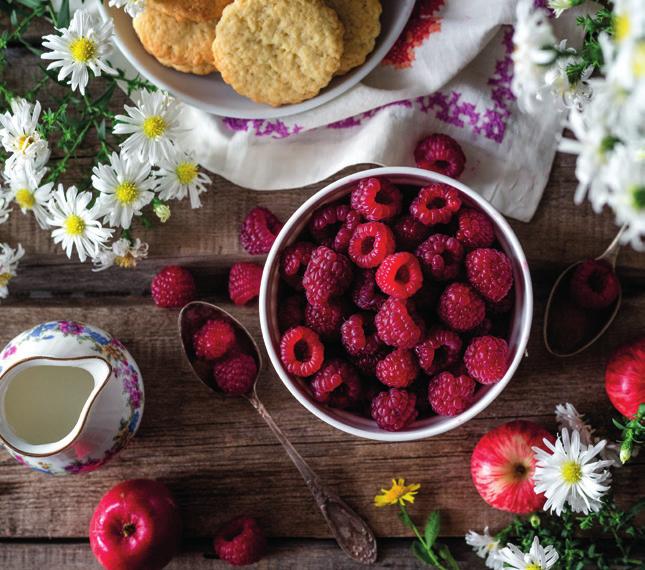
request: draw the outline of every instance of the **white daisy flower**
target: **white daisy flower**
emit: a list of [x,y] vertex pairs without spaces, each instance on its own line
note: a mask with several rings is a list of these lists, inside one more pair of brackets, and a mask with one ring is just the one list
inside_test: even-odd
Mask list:
[[7,193],[0,187],[0,225],[8,221],[11,211],[12,211],[10,203],[10,199]]
[[49,226],[56,228],[51,232],[55,244],[61,243],[69,259],[75,248],[82,263],[89,257],[94,257],[98,254],[99,250],[112,236],[113,230],[104,228],[98,219],[100,215],[98,204],[88,207],[93,199],[92,192],[78,192],[77,187],[71,186],[66,192],[60,183],[48,205],[49,216],[46,221]]
[[43,37],[43,47],[52,51],[42,53],[41,58],[45,60],[53,60],[46,69],[60,69],[58,76],[58,81],[62,81],[71,75],[68,83],[74,91],[78,89],[81,94],[85,94],[85,88],[89,80],[89,69],[98,77],[101,73],[114,74],[118,73],[109,66],[106,60],[113,51],[113,25],[111,20],[104,21],[97,15],[93,15],[82,8],[75,12],[68,28],[56,29],[61,35],[48,35]]
[[490,535],[488,527],[485,527],[483,535],[471,530],[466,534],[465,539],[466,543],[471,546],[476,553],[480,558],[485,559],[485,566],[494,570],[502,570],[503,564],[499,557],[499,541]]
[[640,0],[613,0],[613,10],[615,21],[615,35],[617,43],[621,43],[637,39],[643,39],[645,36],[645,4]]
[[142,13],[145,7],[145,0],[109,0],[109,6],[113,6],[119,8],[123,8],[125,12],[134,18],[135,17]]
[[179,117],[181,106],[175,99],[162,92],[150,92],[142,89],[134,95],[133,99],[136,103],[136,107],[124,106],[127,115],[117,115],[114,120],[118,121],[113,130],[114,134],[127,134],[131,135],[120,145],[126,153],[137,156],[142,162],[158,165],[162,160],[172,161],[177,138],[185,130],[180,128]]
[[536,111],[539,102],[550,102],[552,97],[548,88],[545,83],[545,74],[556,58],[555,44],[556,39],[548,19],[548,13],[544,10],[534,8],[532,0],[520,0],[517,6],[517,19],[513,36],[514,50],[512,56],[514,64],[514,74],[511,87],[513,92],[518,97],[518,104],[522,110],[529,112]]
[[[592,89],[589,80],[593,71],[593,66],[587,67],[578,81],[572,84],[569,80],[567,69],[571,64],[577,63],[579,59],[573,50],[571,57],[561,57],[556,60],[555,64],[546,71],[544,78],[545,84],[550,88],[552,93],[562,101],[565,107],[569,108],[573,107],[581,109],[589,102],[592,96]],[[566,40],[563,40],[557,48],[562,52],[566,51]]]
[[46,173],[46,169],[41,169],[37,170],[34,164],[30,162],[26,162],[18,165],[12,170],[8,180],[10,191],[9,195],[17,204],[20,208],[23,214],[32,212],[37,222],[42,229],[48,229],[46,221],[48,216],[47,205],[51,197],[54,182],[42,184],[42,179]]
[[37,130],[41,107],[40,102],[36,101],[33,105],[24,99],[16,98],[11,101],[11,111],[0,115],[0,141],[7,152],[12,153],[5,166],[5,171],[9,171],[16,164],[22,161],[28,160],[40,163],[46,162],[49,156],[48,143],[40,135]]
[[148,244],[143,242],[138,238],[133,241],[125,238],[122,238],[112,243],[111,247],[102,249],[93,260],[94,268],[92,270],[96,272],[105,270],[115,265],[122,268],[130,269],[136,267],[138,261],[147,257],[149,248]]
[[99,164],[93,168],[92,185],[101,193],[98,199],[98,205],[106,223],[113,227],[119,226],[125,229],[130,229],[133,217],[141,215],[141,210],[153,200],[156,182],[151,175],[151,168],[149,164],[141,163],[137,160],[130,159],[125,151],[121,151],[120,155],[112,153],[109,165]]
[[19,244],[15,250],[6,243],[2,243],[0,246],[0,298],[6,298],[8,295],[8,284],[11,279],[16,276],[19,263],[25,252],[21,244]]
[[193,210],[202,206],[199,195],[207,191],[206,185],[211,184],[211,179],[204,173],[199,170],[199,165],[189,153],[178,153],[171,161],[164,160],[155,174],[158,178],[159,199],[166,201],[173,199],[181,200],[188,196]]
[[624,243],[630,243],[634,249],[641,250],[645,249],[643,239],[645,235],[645,147],[642,142],[639,147],[634,148],[623,145],[619,145],[613,154],[605,172],[605,182],[609,190],[607,201],[616,214],[616,221],[619,226],[625,224],[626,228],[620,240]]
[[524,553],[516,546],[510,543],[504,548],[500,550],[499,556],[505,568],[516,570],[548,570],[554,566],[559,559],[559,555],[553,546],[542,547],[537,536],[533,540],[529,553]]
[[534,476],[536,494],[544,493],[547,500],[543,510],[554,512],[560,516],[565,505],[569,504],[573,512],[581,512],[587,515],[590,511],[597,512],[602,506],[602,498],[610,488],[611,476],[607,469],[613,462],[605,460],[592,461],[606,445],[606,441],[602,440],[593,446],[581,444],[579,432],[574,430],[570,439],[569,432],[565,427],[554,445],[545,439],[546,450],[537,447],[533,448],[537,461]]

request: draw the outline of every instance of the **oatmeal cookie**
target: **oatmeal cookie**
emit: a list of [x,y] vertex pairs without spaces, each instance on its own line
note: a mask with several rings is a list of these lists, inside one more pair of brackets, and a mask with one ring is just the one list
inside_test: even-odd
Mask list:
[[147,5],[163,12],[168,15],[173,16],[178,20],[187,20],[195,22],[202,22],[220,18],[225,7],[234,0],[147,0]]

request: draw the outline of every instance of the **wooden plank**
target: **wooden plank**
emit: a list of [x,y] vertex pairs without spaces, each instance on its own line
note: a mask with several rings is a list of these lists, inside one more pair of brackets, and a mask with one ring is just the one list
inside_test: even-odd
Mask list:
[[[173,489],[184,511],[187,536],[208,536],[216,526],[233,513],[249,513],[260,517],[272,536],[329,537],[329,531],[311,504],[311,500],[297,473],[267,429],[244,401],[234,399],[221,404],[193,379],[180,353],[176,331],[176,311],[158,310],[142,299],[110,297],[84,300],[68,299],[23,301],[4,305],[0,314],[0,341],[5,342],[23,329],[46,319],[69,318],[89,322],[107,329],[127,344],[143,370],[146,388],[146,408],[141,430],[129,448],[103,469],[83,477],[54,478],[28,471],[3,453],[0,469],[0,534],[5,537],[84,537],[93,508],[103,493],[119,480],[135,477],[161,478]],[[534,419],[554,429],[553,408],[559,402],[570,401],[589,416],[595,426],[607,428],[612,411],[604,394],[602,371],[611,348],[641,332],[645,295],[629,295],[613,330],[593,350],[564,362],[546,354],[539,335],[541,304],[539,298],[529,356],[509,386],[487,410],[457,430],[426,441],[390,445],[350,437],[317,420],[294,400],[271,370],[263,374],[259,391],[272,415],[321,477],[365,516],[380,536],[399,536],[407,533],[393,519],[393,513],[372,507],[373,496],[391,477],[400,476],[423,483],[423,491],[413,511],[420,518],[436,507],[445,514],[445,535],[460,536],[469,528],[498,527],[510,518],[486,506],[470,483],[469,456],[476,442],[487,430],[507,420],[517,418]],[[643,494],[644,482],[638,473],[645,459],[642,455],[634,465],[617,473],[615,485],[620,502],[628,502]],[[230,309],[259,337],[256,306]]]

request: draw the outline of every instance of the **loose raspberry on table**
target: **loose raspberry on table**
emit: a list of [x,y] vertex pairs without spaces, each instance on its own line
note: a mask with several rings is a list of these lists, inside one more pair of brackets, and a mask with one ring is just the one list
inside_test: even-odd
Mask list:
[[433,411],[439,415],[444,416],[455,416],[460,414],[468,408],[473,400],[476,387],[475,381],[467,375],[454,376],[449,372],[443,372],[431,379],[428,388],[428,398]]
[[194,280],[191,273],[185,268],[177,266],[166,266],[159,271],[152,280],[151,285],[151,290],[153,301],[157,306],[165,308],[178,308],[196,299],[196,288]]
[[465,352],[464,357],[464,362],[470,376],[483,384],[492,384],[496,383],[502,379],[508,370],[510,357],[508,344],[505,340],[492,336],[482,336],[472,339]]
[[380,392],[377,396],[373,398],[371,405],[371,415],[381,429],[388,431],[400,431],[412,423],[416,418],[418,413],[416,407],[416,397],[414,394],[402,389],[393,388],[388,391]]
[[322,337],[328,339],[333,339],[338,337],[340,333],[340,329],[343,319],[343,308],[340,301],[336,299],[330,299],[328,303],[317,307],[307,304],[305,310],[305,325],[312,329]]
[[362,268],[376,268],[389,255],[393,254],[395,250],[395,240],[391,228],[380,222],[369,222],[357,226],[350,240],[348,251],[349,256],[356,265]]
[[214,550],[220,559],[232,565],[237,566],[249,565],[259,561],[266,551],[267,543],[265,536],[255,519],[248,517],[238,517],[227,522],[218,530],[214,540]]
[[394,388],[404,388],[410,385],[417,377],[419,370],[413,351],[406,349],[396,349],[387,355],[376,365],[376,375],[379,381],[388,386]]
[[424,325],[422,320],[416,313],[413,303],[409,300],[401,299],[390,297],[384,303],[379,310],[375,318],[375,322],[377,329],[377,334],[382,341],[390,346],[411,349],[419,343],[424,333]]
[[457,178],[462,174],[466,162],[466,158],[459,144],[451,137],[445,134],[435,133],[425,138],[418,143],[414,153],[415,160],[417,167],[436,172],[453,178]]
[[431,276],[434,280],[440,281],[453,280],[457,278],[460,270],[464,255],[464,249],[461,243],[455,238],[442,234],[433,234],[420,245],[415,252],[427,274]]
[[[332,247],[336,236],[338,232],[346,220],[351,211],[351,206],[339,202],[323,206],[314,211],[308,225],[309,232],[313,238],[317,243]],[[358,221],[355,216],[352,216],[352,220]]]
[[311,389],[314,397],[317,401],[328,405],[335,408],[346,409],[358,403],[361,397],[361,383],[356,369],[349,363],[339,359],[333,359],[326,363],[323,367],[316,375],[311,382]]
[[349,317],[341,326],[341,342],[347,353],[353,356],[357,356],[365,354],[373,354],[378,351],[382,344],[376,333],[373,314],[367,313],[358,313]]
[[257,264],[244,262],[246,263],[237,263],[232,266],[229,275],[229,295],[234,304],[239,305],[244,305],[259,295],[262,276],[263,268]]
[[433,226],[439,224],[445,224],[449,223],[453,215],[461,208],[461,200],[457,190],[445,184],[439,183],[433,183],[420,190],[417,196],[410,205],[410,212],[414,218],[418,220],[427,226]]
[[460,283],[451,283],[444,291],[440,297],[439,301],[438,312],[440,318],[446,325],[455,330],[461,332],[472,330],[481,323],[485,316],[485,303],[472,287],[466,284]]
[[601,309],[609,306],[615,301],[620,292],[620,284],[610,264],[603,260],[589,259],[577,265],[573,271],[569,286],[570,295],[579,307],[590,309]]
[[492,302],[500,302],[509,292],[513,284],[513,272],[511,262],[503,252],[489,248],[480,248],[469,252],[466,256],[465,264],[468,280],[481,295]]
[[222,319],[210,319],[201,328],[194,333],[193,338],[193,346],[197,357],[209,360],[214,360],[221,357],[231,349],[235,343],[236,339],[235,331],[230,323]]
[[423,283],[423,277],[420,264],[416,257],[412,254],[408,252],[400,252],[388,256],[379,266],[376,273],[376,281],[380,289],[385,293],[393,297],[402,299],[411,297],[420,289]]
[[250,355],[238,351],[234,351],[213,363],[213,377],[218,387],[227,393],[234,394],[245,394],[252,390],[257,374],[257,364],[254,358]]
[[311,255],[316,246],[309,242],[298,242],[285,248],[281,256],[280,265],[280,273],[285,282],[289,284],[294,289],[299,291],[303,290],[302,281],[306,268],[311,258]]
[[331,297],[340,295],[350,286],[352,279],[352,265],[350,261],[345,255],[336,252],[325,246],[320,246],[313,251],[302,282],[308,302],[315,306],[326,304]]
[[370,311],[377,311],[386,300],[386,296],[381,292],[376,283],[375,271],[371,270],[359,270],[356,275],[352,288],[352,300],[356,306],[363,310]]
[[420,365],[426,374],[431,375],[449,368],[457,362],[461,353],[462,345],[462,341],[458,334],[450,330],[434,327],[429,332],[424,340],[414,348]]
[[293,295],[286,298],[280,303],[278,313],[278,319],[280,331],[283,332],[290,328],[304,324],[304,313],[305,303],[304,298],[300,295]]
[[457,219],[458,227],[455,237],[467,248],[482,248],[490,247],[493,243],[495,239],[493,224],[483,212],[470,208],[465,208],[459,212]]
[[410,215],[406,215],[398,218],[392,227],[396,241],[396,244],[399,250],[408,251],[414,251],[419,244],[427,237],[429,230],[428,226],[423,224],[415,218]]
[[345,221],[339,229],[334,239],[332,246],[334,250],[343,253],[347,253],[351,239],[355,230],[361,222],[361,217],[359,213],[354,210],[349,210],[346,217]]
[[325,351],[324,346],[320,340],[319,335],[309,328],[302,326],[298,326],[286,331],[282,337],[280,344],[280,354],[281,360],[287,372],[302,377],[307,377],[312,375],[319,371],[323,363]]
[[261,207],[255,207],[247,215],[242,225],[239,237],[242,247],[249,253],[253,255],[258,254],[265,254],[269,252],[276,238],[283,226],[279,219],[268,209]]
[[351,192],[351,206],[369,221],[377,221],[394,218],[401,211],[402,197],[400,190],[388,180],[384,178],[367,178],[360,181],[355,189]]

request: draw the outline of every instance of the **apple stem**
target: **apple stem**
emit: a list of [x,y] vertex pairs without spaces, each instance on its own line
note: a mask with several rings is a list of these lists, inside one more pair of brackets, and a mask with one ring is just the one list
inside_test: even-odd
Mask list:
[[134,534],[136,530],[136,526],[132,523],[128,523],[123,526],[122,532],[124,537],[127,538]]

